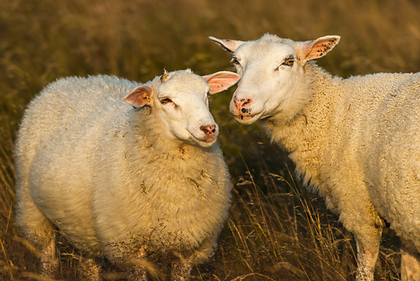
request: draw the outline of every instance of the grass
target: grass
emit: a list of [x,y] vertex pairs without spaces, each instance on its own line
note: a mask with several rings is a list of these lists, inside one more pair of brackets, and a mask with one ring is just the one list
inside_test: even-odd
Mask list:
[[[420,4],[413,0],[358,0],[336,1],[330,0],[260,1],[184,0],[162,1],[143,0],[131,1],[94,0],[88,2],[80,0],[56,1],[50,0],[28,1],[0,1],[0,83],[2,90],[0,97],[0,280],[37,280],[39,252],[24,239],[14,220],[14,184],[16,180],[12,152],[19,122],[28,103],[42,88],[59,77],[110,74],[144,82],[162,73],[164,68],[171,70],[190,68],[202,75],[222,70],[231,70],[230,55],[211,43],[207,36],[245,40],[257,39],[267,32],[298,40],[307,40],[330,34],[342,35],[341,43],[327,56],[319,60],[319,64],[335,75],[345,76],[379,72],[415,72],[420,70]],[[239,125],[228,115],[228,105],[232,90],[212,98],[212,111],[221,128],[220,143],[232,175],[233,185],[233,204],[230,217],[220,237],[220,246],[212,262],[193,269],[194,280],[353,280],[356,267],[355,246],[351,236],[325,207],[322,199],[307,192],[293,176],[293,167],[282,150],[269,142],[258,125],[248,126]],[[399,278],[397,244],[392,233],[385,233],[376,272],[376,280],[395,280]],[[58,244],[61,252],[59,280],[79,280],[80,259],[76,251],[62,238]],[[104,277],[111,279],[118,277],[112,265],[106,264]]]

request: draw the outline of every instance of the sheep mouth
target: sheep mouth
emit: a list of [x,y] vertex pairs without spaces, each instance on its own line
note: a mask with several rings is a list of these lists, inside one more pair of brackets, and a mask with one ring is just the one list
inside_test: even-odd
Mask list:
[[201,146],[208,147],[214,144],[216,141],[218,137],[218,136],[211,137],[205,138],[198,138],[193,135],[191,135],[193,139],[195,142],[196,143]]
[[217,135],[216,137],[208,138],[198,138],[196,139],[202,142],[208,143],[213,142],[217,140]]
[[238,121],[240,123],[251,124],[258,120],[262,116],[262,112],[259,113],[251,115],[243,115],[241,114],[237,115],[233,115],[237,122]]

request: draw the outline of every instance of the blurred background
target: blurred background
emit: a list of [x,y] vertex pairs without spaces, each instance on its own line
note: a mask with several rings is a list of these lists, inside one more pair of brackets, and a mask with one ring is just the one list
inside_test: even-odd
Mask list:
[[[143,83],[167,71],[190,68],[200,76],[222,70],[234,70],[230,62],[231,56],[210,41],[208,36],[226,39],[255,40],[268,33],[295,40],[310,40],[326,35],[341,35],[341,40],[337,47],[325,57],[319,60],[318,64],[334,75],[345,77],[376,72],[416,72],[420,70],[420,2],[413,0],[293,0],[226,1],[218,0],[120,0],[10,1],[2,0],[0,6],[0,280],[42,280],[37,273],[39,252],[26,242],[14,220],[15,193],[14,186],[16,179],[12,152],[19,122],[29,101],[48,84],[61,77],[103,74],[115,75]],[[230,217],[221,235],[219,249],[210,263],[194,268],[192,280],[353,280],[356,266],[355,246],[351,236],[325,207],[322,199],[305,189],[293,175],[294,166],[287,160],[287,154],[275,145],[270,143],[259,125],[245,126],[237,124],[228,113],[228,104],[235,87],[211,98],[211,110],[221,128],[219,143],[222,148],[232,176],[234,198]],[[400,277],[398,243],[391,231],[386,231],[376,270],[376,280],[396,280]],[[59,242],[61,267],[58,280],[81,280],[79,269],[79,253],[62,237]],[[104,261],[103,279],[118,279],[117,269]],[[158,264],[162,280],[168,276],[168,268],[163,264]]]

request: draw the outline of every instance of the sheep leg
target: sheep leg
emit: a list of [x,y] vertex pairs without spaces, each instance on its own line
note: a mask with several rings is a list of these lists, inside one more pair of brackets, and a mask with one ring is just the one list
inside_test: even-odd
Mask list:
[[401,280],[404,281],[420,281],[420,256],[417,254],[402,246],[401,251]]
[[58,269],[58,261],[56,257],[56,231],[52,231],[48,233],[50,235],[47,237],[43,237],[43,238],[48,240],[41,244],[40,243],[41,251],[40,274],[51,278],[54,277],[54,276]]
[[39,210],[32,199],[31,190],[26,179],[25,178],[18,181],[16,185],[16,194],[18,199],[17,210],[17,216],[16,218],[17,222],[30,242],[38,246],[40,250],[40,264],[39,271],[41,275],[51,278],[53,278],[58,268],[58,261],[56,257],[56,228],[51,223]]
[[357,269],[356,280],[359,281],[374,281],[374,272],[375,266],[378,256],[379,251],[380,239],[373,243],[367,243],[362,241],[356,238],[358,267]]
[[[200,263],[204,260],[208,258],[209,254],[206,246],[202,246],[200,249],[191,254],[188,258],[184,258],[181,253],[175,252],[173,254],[179,258],[172,262],[171,267],[171,280],[182,281],[189,280],[190,275],[193,265]],[[203,253],[203,248],[205,249]]]
[[133,259],[129,262],[131,265],[129,269],[127,281],[146,281],[148,280],[147,276],[147,272],[143,262],[145,258],[147,255],[145,248],[141,248],[135,255]]
[[100,265],[96,262],[94,258],[89,258],[81,257],[80,264],[80,268],[81,274],[85,280],[92,281],[99,281],[100,279],[99,275],[101,270],[101,269]]
[[189,257],[186,259],[178,253],[173,253],[180,258],[173,262],[171,270],[173,280],[182,281],[189,280],[190,274],[192,269],[194,265],[200,264],[208,260],[212,256],[214,255],[215,250],[217,247],[217,243],[218,233],[211,238],[207,241]]
[[190,279],[189,278],[192,268],[192,263],[190,259],[185,260],[181,257],[182,258],[175,260],[177,261],[172,262],[171,268],[171,272],[172,276],[171,275],[171,280],[181,281],[185,281]]
[[50,222],[38,209],[32,202],[32,200],[28,200],[25,204],[21,203],[20,209],[18,215],[18,221],[21,227],[30,241],[38,246],[40,250],[40,263],[39,272],[42,275],[53,279],[58,269],[58,260],[56,256],[56,229]]
[[147,273],[147,269],[150,270],[150,263],[146,260],[147,256],[147,252],[144,246],[137,249],[138,245],[133,243],[131,239],[127,239],[125,240],[119,240],[111,243],[107,243],[104,247],[104,252],[107,258],[113,263],[119,266],[124,273],[128,281],[148,281]]

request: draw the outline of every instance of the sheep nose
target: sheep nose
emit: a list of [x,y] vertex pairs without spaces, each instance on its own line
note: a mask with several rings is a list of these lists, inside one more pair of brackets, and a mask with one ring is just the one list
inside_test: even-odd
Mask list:
[[214,125],[209,125],[205,126],[201,126],[200,129],[207,135],[214,135],[216,132],[216,126]]
[[252,100],[248,98],[246,99],[234,99],[234,103],[238,110],[239,111],[242,113],[249,113],[249,111],[248,107],[251,105],[252,101]]

